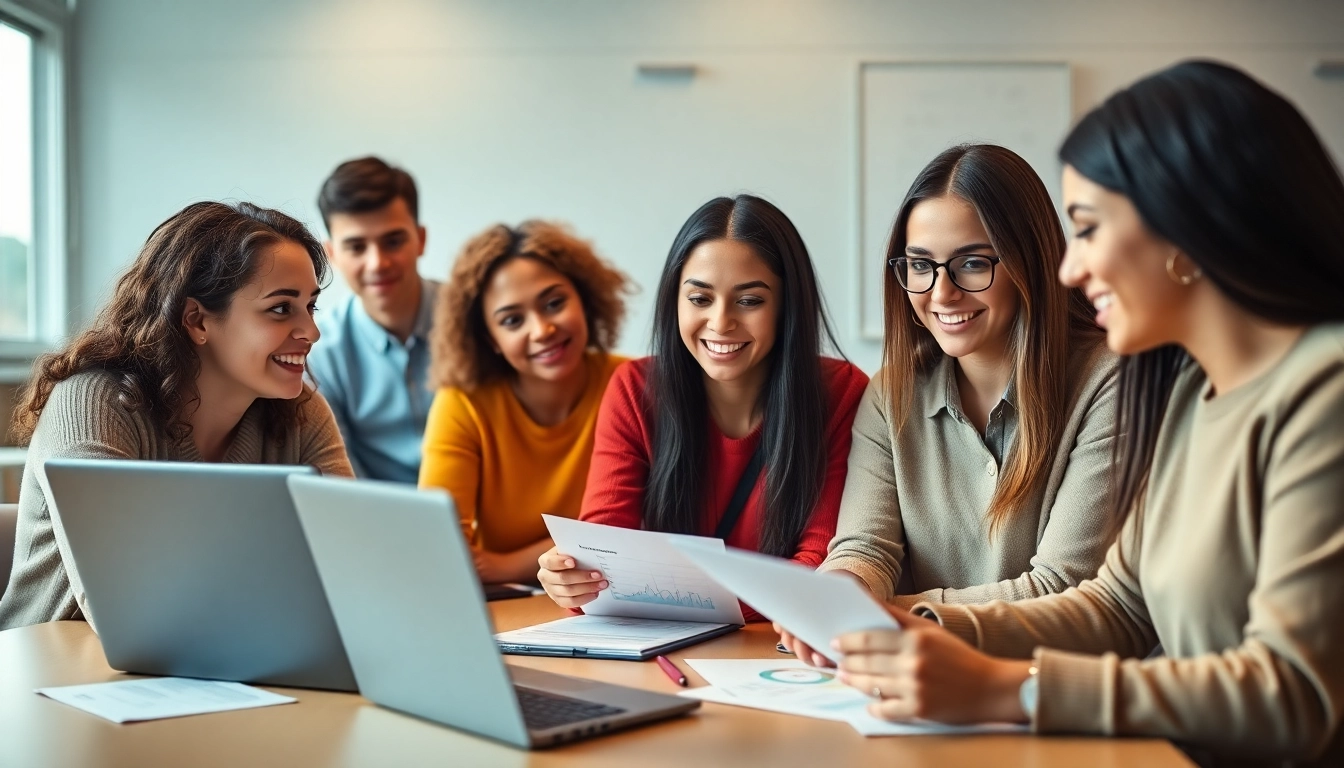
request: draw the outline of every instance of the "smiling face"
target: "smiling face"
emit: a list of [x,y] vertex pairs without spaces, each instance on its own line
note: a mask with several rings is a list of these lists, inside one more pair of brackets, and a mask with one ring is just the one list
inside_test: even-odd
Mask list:
[[234,294],[226,312],[219,315],[205,313],[200,320],[200,329],[194,331],[201,363],[201,377],[209,376],[218,386],[252,398],[292,399],[301,395],[307,354],[320,335],[313,319],[319,289],[311,257],[303,247],[293,241],[281,241],[261,259],[255,276]]
[[328,223],[331,238],[325,245],[332,262],[371,316],[385,327],[403,314],[414,313],[418,306],[420,286],[416,263],[424,251],[426,230],[415,221],[404,198],[398,197],[382,208],[364,213],[332,213]]
[[710,379],[725,383],[764,373],[762,364],[771,352],[775,341],[781,289],[779,279],[750,245],[734,240],[720,239],[701,243],[691,253],[682,267],[678,319],[681,339]]
[[534,258],[515,257],[497,267],[482,295],[482,310],[493,347],[520,376],[549,381],[561,381],[582,371],[585,350],[589,340],[589,329],[581,297],[570,279],[544,262]]
[[[967,292],[957,287],[949,277],[946,267],[938,267],[932,289],[924,293],[907,293],[916,317],[931,333],[944,353],[955,358],[977,357],[988,363],[996,363],[1005,357],[1019,306],[1019,294],[1000,263],[994,268],[994,278],[989,288],[978,292]],[[912,208],[907,220],[905,256],[942,263],[957,256],[977,255],[988,257],[997,256],[980,217],[972,205],[959,197],[949,195],[921,201]],[[990,269],[990,261],[969,259],[964,270]]]
[[[1064,200],[1075,231],[1058,274],[1064,285],[1081,288],[1097,310],[1096,322],[1107,331],[1107,344],[1115,353],[1131,355],[1176,341],[1186,323],[1184,316],[1191,292],[1167,275],[1167,259],[1180,256],[1179,248],[1151,233],[1129,199],[1087,179],[1070,166],[1066,166],[1063,175]],[[1178,262],[1191,270],[1188,260],[1181,257]]]

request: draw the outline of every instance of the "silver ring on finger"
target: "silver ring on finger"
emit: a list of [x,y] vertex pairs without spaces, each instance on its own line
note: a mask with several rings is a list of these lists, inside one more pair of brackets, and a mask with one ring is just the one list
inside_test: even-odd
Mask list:
[[872,696],[876,699],[880,701],[884,698],[881,691],[879,686],[874,685],[872,689]]

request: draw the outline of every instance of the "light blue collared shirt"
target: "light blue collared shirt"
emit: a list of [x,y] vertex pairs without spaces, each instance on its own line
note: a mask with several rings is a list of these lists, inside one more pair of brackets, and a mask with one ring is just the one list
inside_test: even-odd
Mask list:
[[440,283],[422,278],[422,294],[415,325],[405,344],[372,320],[356,296],[350,296],[334,308],[318,315],[321,337],[307,358],[309,373],[333,410],[356,476],[415,484],[418,480],[424,429],[433,395],[428,380],[430,361],[429,334]]

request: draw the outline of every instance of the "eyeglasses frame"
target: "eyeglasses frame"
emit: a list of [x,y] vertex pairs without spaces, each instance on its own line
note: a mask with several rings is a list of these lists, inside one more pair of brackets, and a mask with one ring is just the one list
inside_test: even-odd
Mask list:
[[[947,273],[954,286],[959,290],[970,293],[982,292],[992,287],[996,274],[997,264],[1001,261],[1001,257],[978,254],[963,254],[941,262],[922,257],[901,256],[889,259],[887,263],[893,275],[906,293],[919,294],[928,293],[936,286],[937,272],[940,267]],[[971,289],[963,287],[957,280],[948,266],[952,260],[970,257],[981,258],[991,261],[991,275],[989,284],[980,289]],[[897,270],[897,262],[902,259],[909,261],[924,261],[934,266],[933,278],[928,289],[917,291],[907,288],[902,281]]]

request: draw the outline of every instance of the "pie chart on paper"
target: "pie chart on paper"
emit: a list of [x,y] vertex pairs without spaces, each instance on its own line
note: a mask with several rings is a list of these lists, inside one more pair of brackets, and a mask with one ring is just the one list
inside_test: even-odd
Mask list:
[[763,670],[758,674],[762,679],[772,682],[793,685],[812,685],[829,683],[834,680],[834,673],[817,669],[781,668]]

